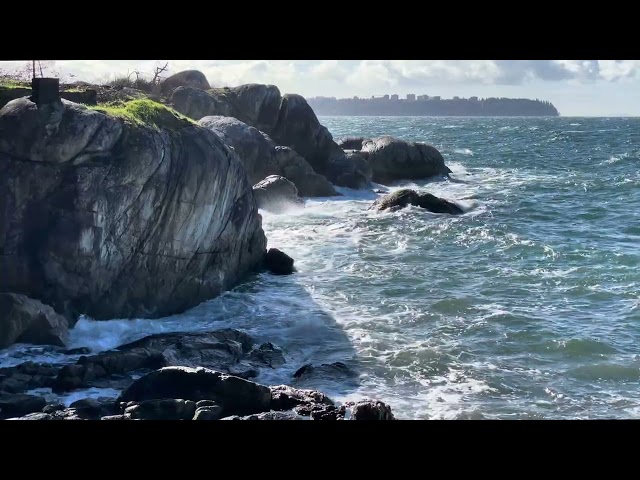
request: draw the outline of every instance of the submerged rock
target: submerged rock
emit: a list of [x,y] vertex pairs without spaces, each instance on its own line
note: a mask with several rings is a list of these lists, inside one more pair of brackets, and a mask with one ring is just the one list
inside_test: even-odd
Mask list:
[[0,293],[0,349],[15,343],[47,344],[63,346],[68,342],[68,322],[66,318],[56,313],[53,308],[27,296],[10,293]]
[[273,212],[279,212],[291,207],[303,205],[303,201],[298,195],[298,191],[295,185],[290,181],[283,177],[275,175],[271,175],[253,186],[253,191],[258,207]]
[[294,272],[294,260],[283,252],[275,248],[270,248],[265,257],[265,267],[272,273],[278,275],[287,275]]
[[52,306],[57,311],[71,317],[83,313],[99,319],[164,316],[177,313],[230,289],[263,262],[266,241],[250,184],[241,161],[215,133],[177,117],[160,104],[138,99],[123,106],[132,115],[140,115],[136,123],[65,101],[39,108],[26,97],[7,104],[0,112],[0,216],[0,290],[23,292]]
[[309,364],[304,365],[293,374],[293,377],[298,380],[306,379],[312,377],[320,377],[318,376],[328,377],[334,379],[337,377],[350,378],[354,378],[358,376],[358,374],[348,366],[341,362],[335,362],[330,364],[323,364],[316,366]]
[[402,189],[386,195],[374,202],[373,206],[380,210],[390,210],[392,211],[406,207],[408,205],[414,205],[428,210],[435,213],[446,213],[454,215],[465,213],[462,209],[455,204],[446,200],[434,196],[428,193],[421,194],[413,190],[407,189]]

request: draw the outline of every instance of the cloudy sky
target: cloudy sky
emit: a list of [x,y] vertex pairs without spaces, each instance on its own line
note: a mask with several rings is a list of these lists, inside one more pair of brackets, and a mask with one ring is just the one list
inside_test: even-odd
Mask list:
[[[563,116],[640,116],[640,61],[636,60],[235,60],[176,60],[150,61],[146,60],[72,61],[51,61],[52,69],[68,79],[71,74],[76,80],[102,81],[114,76],[137,70],[144,73],[153,71],[156,65],[169,62],[170,74],[185,69],[197,69],[204,72],[213,86],[231,86],[247,83],[267,83],[277,85],[283,93],[297,93],[307,96],[331,96],[342,97],[396,94],[403,96],[408,93],[438,95],[444,98],[459,96],[534,98],[551,101]],[[23,66],[25,62],[0,62],[0,71]]]

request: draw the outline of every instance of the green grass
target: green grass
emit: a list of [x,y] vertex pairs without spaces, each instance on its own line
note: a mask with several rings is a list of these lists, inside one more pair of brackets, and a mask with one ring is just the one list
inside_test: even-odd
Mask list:
[[24,88],[31,88],[31,84],[27,82],[21,82],[13,80],[8,80],[0,79],[0,87],[11,89]]
[[103,104],[96,106],[90,106],[89,108],[106,114],[112,116],[118,117],[138,125],[144,125],[151,126],[158,129],[166,129],[173,130],[184,127],[186,122],[196,125],[195,121],[160,103],[147,99],[138,99],[122,103]]

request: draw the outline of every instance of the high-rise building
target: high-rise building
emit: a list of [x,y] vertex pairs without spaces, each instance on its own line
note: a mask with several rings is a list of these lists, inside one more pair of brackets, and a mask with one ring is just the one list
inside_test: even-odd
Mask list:
[[416,99],[416,95],[414,94],[407,94],[407,101],[415,101]]
[[394,94],[390,96],[391,100],[395,101],[399,100],[399,96],[396,94]]

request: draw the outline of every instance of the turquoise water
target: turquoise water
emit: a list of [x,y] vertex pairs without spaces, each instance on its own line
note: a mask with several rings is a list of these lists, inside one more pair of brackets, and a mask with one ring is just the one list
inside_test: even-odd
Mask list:
[[[408,140],[426,141],[439,148],[453,172],[452,181],[404,183],[459,203],[467,212],[457,217],[434,214],[415,208],[383,214],[368,209],[376,194],[342,189],[343,198],[307,200],[305,207],[279,215],[262,214],[270,246],[281,248],[295,258],[299,273],[288,277],[258,276],[236,290],[180,315],[161,320],[95,322],[83,318],[72,333],[73,346],[90,346],[97,352],[157,331],[201,330],[233,325],[284,348],[288,364],[281,369],[261,373],[260,382],[295,384],[290,375],[303,364],[342,361],[360,373],[356,380],[327,376],[300,385],[322,389],[339,401],[367,396],[386,400],[399,418],[640,418],[640,119],[568,118],[500,118],[320,117],[335,137],[346,135],[374,136],[388,134]],[[18,348],[4,352],[4,363],[14,362],[26,352]],[[62,362],[43,350],[38,353]]]

